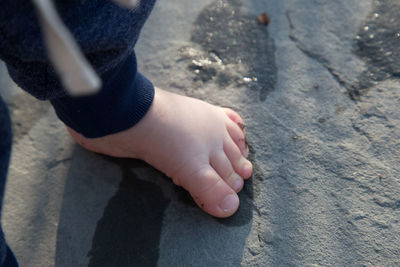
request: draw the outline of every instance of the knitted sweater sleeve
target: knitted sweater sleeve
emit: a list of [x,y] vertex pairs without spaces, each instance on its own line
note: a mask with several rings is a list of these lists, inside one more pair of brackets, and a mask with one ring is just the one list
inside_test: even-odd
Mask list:
[[70,97],[63,88],[50,62],[42,36],[36,13],[30,1],[22,0],[1,0],[0,5],[0,59],[5,61],[11,77],[20,87],[37,98],[43,100],[50,100],[58,116],[64,123],[85,136],[90,138],[99,137],[125,130],[136,124],[145,114],[150,107],[154,96],[154,88],[150,81],[137,71],[137,64],[134,49],[142,27],[154,6],[155,0],[141,0],[136,8],[132,10],[125,9],[107,0],[55,0],[56,6],[63,21],[74,37],[85,55],[103,81],[103,87],[98,94],[84,97]]

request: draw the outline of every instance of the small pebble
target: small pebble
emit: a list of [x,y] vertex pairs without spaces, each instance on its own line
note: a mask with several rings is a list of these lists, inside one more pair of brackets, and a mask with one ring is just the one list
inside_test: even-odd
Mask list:
[[259,24],[268,25],[269,23],[269,18],[265,12],[263,13],[257,17],[257,20]]

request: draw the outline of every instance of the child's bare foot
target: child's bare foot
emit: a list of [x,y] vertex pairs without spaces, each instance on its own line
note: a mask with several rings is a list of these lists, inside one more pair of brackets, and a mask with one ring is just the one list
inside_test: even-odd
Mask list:
[[156,89],[154,101],[149,111],[140,122],[130,129],[114,134],[99,138],[86,138],[69,128],[68,129],[73,138],[85,148],[92,151],[117,157],[125,157],[141,159],[147,162],[170,177],[176,185],[182,186],[189,191],[197,204],[206,212],[217,217],[227,217],[231,215],[237,210],[239,203],[237,193],[243,188],[243,179],[248,179],[252,172],[252,164],[246,159],[248,152],[243,129],[243,122],[239,115],[232,110],[211,105],[202,101]]

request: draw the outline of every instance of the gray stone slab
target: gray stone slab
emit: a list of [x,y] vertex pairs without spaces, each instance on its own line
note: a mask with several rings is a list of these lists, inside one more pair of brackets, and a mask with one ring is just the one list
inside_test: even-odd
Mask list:
[[4,63],[0,61],[0,88],[1,88],[0,92],[0,96],[7,102],[9,101],[16,92],[17,91],[15,87],[10,79],[8,75],[8,72]]
[[[197,208],[187,193],[175,186],[162,174],[140,161],[103,157],[83,150],[73,143],[48,106],[44,106],[20,93],[9,98],[16,134],[3,218],[6,235],[23,266],[400,266],[400,182],[399,178],[400,154],[400,95],[397,71],[398,47],[395,22],[399,5],[396,1],[243,0],[218,0],[196,1],[171,0],[159,1],[144,29],[137,47],[140,69],[158,86],[179,93],[197,97],[216,104],[232,107],[241,113],[246,120],[251,159],[254,164],[254,175],[240,194],[241,205],[237,214],[230,218],[221,220],[210,217]],[[256,17],[265,11],[271,19],[268,26],[258,25]]]

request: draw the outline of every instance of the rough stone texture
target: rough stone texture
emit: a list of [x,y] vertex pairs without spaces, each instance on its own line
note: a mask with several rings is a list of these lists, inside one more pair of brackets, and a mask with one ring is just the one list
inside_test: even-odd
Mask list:
[[[7,100],[11,107],[16,135],[7,191],[3,221],[8,240],[23,266],[390,266],[400,266],[400,144],[400,85],[398,80],[399,42],[395,24],[400,6],[396,1],[339,0],[335,1],[307,0],[216,0],[196,1],[170,0],[159,2],[145,27],[137,49],[142,71],[160,87],[237,109],[246,120],[254,174],[240,194],[241,208],[233,217],[222,220],[207,216],[194,205],[187,193],[176,187],[163,175],[140,161],[115,159],[92,154],[74,145],[51,110],[22,94],[7,89]],[[256,17],[265,11],[271,19],[268,26],[258,25]],[[13,87],[0,73],[2,86]]]

